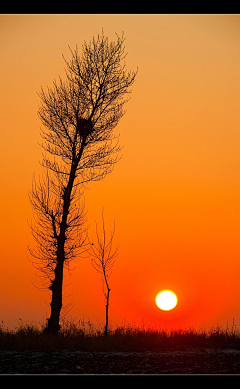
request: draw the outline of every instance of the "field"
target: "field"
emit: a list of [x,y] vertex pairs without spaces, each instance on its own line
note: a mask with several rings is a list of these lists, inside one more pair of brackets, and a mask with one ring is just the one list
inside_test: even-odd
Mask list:
[[60,333],[54,336],[44,333],[44,327],[30,324],[21,324],[13,330],[4,327],[3,322],[0,328],[0,374],[240,374],[240,334],[233,326],[229,329],[214,328],[210,331],[187,329],[175,331],[167,331],[131,326],[117,327],[105,337],[101,330],[95,329],[90,323],[78,322],[63,322]]

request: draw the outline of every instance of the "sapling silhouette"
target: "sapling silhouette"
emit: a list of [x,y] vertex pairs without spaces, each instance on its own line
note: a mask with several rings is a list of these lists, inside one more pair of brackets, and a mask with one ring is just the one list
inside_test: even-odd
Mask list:
[[118,160],[119,145],[118,138],[113,131],[124,113],[123,106],[130,99],[125,97],[130,93],[129,87],[133,84],[137,72],[126,72],[124,60],[125,56],[124,37],[117,36],[116,42],[109,42],[103,33],[88,43],[84,42],[80,57],[77,46],[74,51],[70,49],[72,57],[69,62],[64,59],[67,66],[66,71],[66,82],[61,77],[53,82],[53,87],[39,93],[41,104],[38,113],[44,128],[41,133],[44,142],[42,146],[45,151],[42,162],[44,169],[43,177],[38,182],[34,181],[29,195],[34,213],[34,218],[31,224],[31,228],[37,247],[29,250],[35,259],[35,265],[42,273],[45,281],[50,282],[49,288],[52,292],[51,311],[46,330],[56,334],[60,328],[59,324],[62,301],[63,269],[69,266],[69,262],[83,251],[85,242],[85,220],[84,207],[79,201],[82,195],[81,189],[86,182],[100,180],[112,171],[114,165]]
[[106,293],[103,289],[106,302],[105,319],[104,335],[108,335],[109,315],[109,305],[110,291],[109,278],[111,274],[114,263],[118,254],[118,247],[112,250],[113,241],[115,230],[115,221],[113,230],[110,235],[109,241],[107,241],[106,236],[105,224],[104,219],[104,215],[102,211],[102,239],[100,236],[98,231],[97,222],[96,225],[96,242],[95,244],[89,241],[89,249],[87,249],[88,253],[92,256],[91,260],[91,264],[96,271],[100,273],[103,284],[106,288]]

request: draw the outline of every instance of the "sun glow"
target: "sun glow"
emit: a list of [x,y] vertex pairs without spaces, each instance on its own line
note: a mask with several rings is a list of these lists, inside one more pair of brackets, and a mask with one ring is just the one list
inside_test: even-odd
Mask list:
[[178,301],[176,294],[172,291],[168,290],[162,290],[162,291],[158,293],[155,299],[156,304],[161,310],[168,311],[173,309],[177,305]]

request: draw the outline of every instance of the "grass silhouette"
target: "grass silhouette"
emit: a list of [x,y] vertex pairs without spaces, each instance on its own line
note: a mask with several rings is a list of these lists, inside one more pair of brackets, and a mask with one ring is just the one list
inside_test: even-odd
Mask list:
[[141,327],[130,325],[126,325],[112,329],[108,335],[104,336],[102,329],[95,329],[91,323],[83,320],[77,321],[62,321],[61,329],[58,335],[44,333],[44,325],[39,325],[20,322],[19,326],[12,330],[5,328],[3,321],[0,327],[0,350],[33,351],[44,351],[46,352],[56,350],[81,351],[146,351],[151,351],[156,352],[168,349],[173,350],[182,350],[192,348],[199,348],[204,349],[209,348],[216,349],[233,348],[237,349],[240,348],[240,333],[236,329],[233,324],[231,328],[223,329],[220,327],[213,328],[209,331],[201,330],[197,331],[191,328],[177,331],[173,330],[167,331]]

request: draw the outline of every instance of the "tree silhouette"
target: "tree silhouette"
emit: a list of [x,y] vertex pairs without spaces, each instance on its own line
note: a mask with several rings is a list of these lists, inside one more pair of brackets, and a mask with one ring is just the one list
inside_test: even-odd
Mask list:
[[130,87],[134,82],[137,72],[126,72],[125,57],[124,36],[117,36],[116,42],[109,42],[103,31],[88,44],[84,42],[81,56],[78,52],[78,46],[74,51],[70,49],[72,57],[68,62],[65,58],[66,68],[66,81],[59,77],[58,82],[54,80],[52,88],[48,87],[46,92],[42,88],[39,94],[41,101],[38,114],[44,127],[40,132],[44,142],[41,146],[45,151],[42,162],[44,169],[43,175],[37,182],[34,178],[32,188],[29,194],[34,214],[31,226],[32,233],[37,245],[35,249],[29,249],[35,260],[35,265],[41,271],[45,281],[50,282],[49,288],[52,292],[51,313],[47,324],[46,331],[54,333],[58,332],[60,328],[59,324],[62,301],[63,269],[68,266],[70,261],[82,251],[85,240],[85,219],[84,208],[80,201],[83,185],[90,181],[102,180],[112,170],[114,165],[118,160],[118,153],[120,149],[118,138],[113,131],[124,113],[123,106],[129,99]]
[[[112,248],[115,229],[115,221],[114,226],[113,231],[112,231],[108,242],[107,243],[104,216],[102,211],[102,238],[100,237],[96,222],[96,243],[91,243],[89,240],[90,246],[89,244],[90,249],[87,249],[88,253],[92,256],[91,263],[95,270],[101,274],[101,278],[103,282],[103,289],[106,302],[105,320],[104,335],[108,335],[109,311],[109,304],[110,292],[111,290],[109,284],[109,278],[118,253],[118,246],[113,252]],[[105,294],[104,287],[106,285],[106,292]]]

